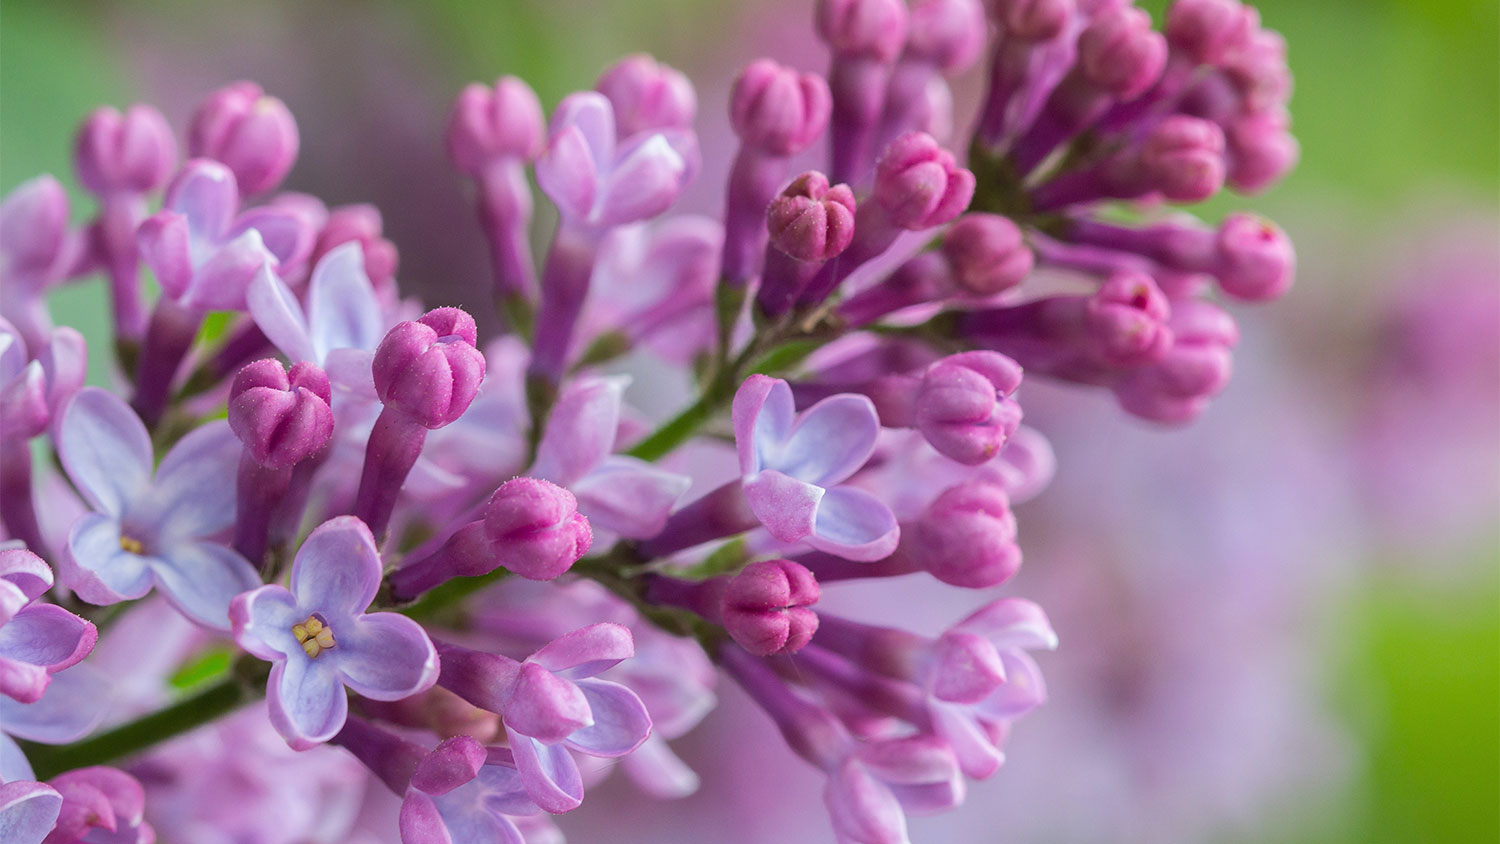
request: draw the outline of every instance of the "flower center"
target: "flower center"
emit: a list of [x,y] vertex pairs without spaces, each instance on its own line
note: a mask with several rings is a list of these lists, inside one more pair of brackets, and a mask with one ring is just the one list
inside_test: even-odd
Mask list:
[[336,644],[333,631],[318,614],[312,614],[303,622],[292,626],[292,632],[307,653],[309,657],[316,658],[322,651],[333,648]]
[[139,540],[130,536],[121,534],[119,541],[120,547],[125,551],[133,554],[140,555],[144,553],[144,544]]

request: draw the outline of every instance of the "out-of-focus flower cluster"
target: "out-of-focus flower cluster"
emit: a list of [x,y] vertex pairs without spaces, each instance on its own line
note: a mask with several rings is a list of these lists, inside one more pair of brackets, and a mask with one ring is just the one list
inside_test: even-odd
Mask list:
[[[817,609],[822,589],[847,580],[915,576],[978,591],[1003,585],[1022,564],[1013,505],[1047,486],[1054,458],[1043,433],[1023,424],[1023,383],[1038,376],[1107,389],[1127,413],[1164,424],[1190,422],[1229,381],[1236,322],[1219,303],[1273,300],[1293,281],[1292,246],[1272,223],[1241,213],[1210,226],[1174,207],[1268,187],[1294,163],[1284,45],[1240,0],[1177,0],[1161,30],[1127,0],[819,0],[814,23],[832,58],[825,75],[760,58],[737,77],[726,106],[738,143],[718,220],[669,213],[700,167],[693,84],[648,56],[627,57],[545,115],[536,94],[514,77],[463,90],[445,128],[450,160],[474,184],[478,222],[494,262],[489,287],[510,331],[483,343],[468,312],[400,297],[397,248],[383,237],[380,212],[279,190],[297,158],[299,131],[287,106],[247,81],[216,90],[195,109],[184,139],[148,104],[89,114],[74,142],[78,183],[98,200],[88,223],[75,228],[62,186],[48,175],[21,185],[0,208],[0,419],[2,425],[0,592],[0,839],[19,842],[154,841],[153,823],[191,840],[346,841],[360,820],[364,766],[400,800],[394,826],[406,844],[560,841],[548,816],[577,808],[610,759],[655,798],[690,794],[699,779],[668,747],[712,710],[719,671],[738,684],[817,771],[836,837],[862,843],[907,841],[906,815],[957,808],[969,781],[995,774],[1010,730],[1047,697],[1037,655],[1058,645],[1044,609],[1023,597],[998,596],[933,638]],[[105,277],[113,312],[112,389],[84,385],[87,343],[47,310],[50,288],[97,275]],[[655,429],[643,424],[611,363],[636,351],[692,378],[697,395]],[[954,108],[947,80],[984,61],[989,73],[977,124],[964,145],[949,146]],[[533,179],[558,213],[541,261],[533,253]],[[798,173],[791,162],[822,144],[827,166]]]

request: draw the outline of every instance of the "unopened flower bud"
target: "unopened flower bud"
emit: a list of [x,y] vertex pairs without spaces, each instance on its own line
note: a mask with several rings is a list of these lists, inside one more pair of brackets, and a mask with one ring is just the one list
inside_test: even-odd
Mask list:
[[0,209],[0,253],[5,256],[8,271],[19,277],[45,277],[56,267],[63,252],[68,238],[69,205],[66,193],[58,181],[50,175],[41,175],[22,184],[6,197]]
[[228,411],[230,426],[257,463],[273,468],[288,468],[313,456],[326,445],[333,432],[334,420],[329,404],[331,399],[329,378],[316,365],[305,362],[295,364],[289,374],[275,359],[263,359],[247,365],[237,374],[231,387]]
[[917,565],[944,583],[967,588],[989,588],[1004,582],[1015,574],[1021,564],[1021,553],[1016,541],[1016,521],[1010,509],[1008,496],[1000,486],[979,481],[970,481],[947,489],[935,499],[912,527],[909,552]]
[[808,171],[794,180],[768,207],[767,224],[772,244],[787,255],[802,261],[826,261],[843,252],[853,239],[855,216],[855,199],[849,187],[842,184],[830,186],[827,177],[817,171]]
[[383,237],[383,224],[381,214],[375,206],[367,204],[355,204],[335,208],[328,215],[319,235],[308,265],[315,266],[322,258],[336,247],[348,242],[359,242],[363,254],[365,271],[372,284],[378,289],[392,281],[397,270],[399,258],[395,245]]
[[1296,163],[1300,154],[1299,144],[1288,128],[1289,118],[1283,108],[1241,115],[1228,125],[1226,139],[1229,155],[1226,182],[1238,192],[1249,195],[1264,190],[1285,175]]
[[955,219],[968,205],[975,190],[975,178],[972,172],[957,165],[952,154],[926,133],[910,132],[893,141],[877,165],[873,198],[883,207],[893,223],[900,228],[917,231],[934,227]]
[[788,559],[754,562],[747,566],[726,584],[722,598],[721,611],[724,624],[733,639],[749,652],[758,656],[793,653],[805,646],[817,630],[819,617],[810,607],[818,601],[820,592],[816,579],[807,568]]
[[894,60],[899,54],[905,42],[908,28],[908,10],[904,0],[819,0],[816,10],[816,25],[819,36],[840,56],[871,58],[882,62]]
[[681,71],[660,63],[647,54],[633,54],[622,59],[602,74],[594,89],[609,99],[614,109],[617,134],[623,139],[644,131],[667,129],[691,129],[696,115],[696,96],[692,83]]
[[1116,366],[1125,367],[1139,366],[1161,358],[1172,345],[1172,333],[1166,322],[1170,313],[1168,299],[1149,276],[1134,272],[1123,272],[1110,277],[1086,303],[1084,318],[1091,335],[1099,345],[1105,360]]
[[1222,187],[1225,179],[1224,134],[1218,125],[1209,121],[1184,115],[1172,115],[1154,128],[1144,143],[1141,155],[1141,164],[1152,187],[1173,202],[1198,202],[1208,199]]
[[1078,66],[1087,80],[1121,100],[1131,100],[1145,92],[1161,75],[1166,63],[1167,45],[1164,36],[1152,29],[1150,15],[1136,6],[1123,6],[1111,10],[1094,19],[1078,39]]
[[789,156],[802,152],[823,134],[827,127],[831,109],[831,96],[827,82],[817,73],[802,73],[768,59],[759,59],[747,66],[735,80],[730,97],[730,117],[734,130],[744,143],[775,156]]
[[492,161],[505,158],[533,161],[541,152],[545,143],[546,132],[544,115],[536,93],[523,81],[513,76],[503,76],[490,88],[476,83],[466,86],[456,100],[448,119],[446,135],[448,154],[459,170],[477,177]]
[[972,351],[954,355],[935,363],[924,375],[915,400],[914,413],[916,426],[932,446],[944,455],[967,465],[976,465],[994,458],[1020,423],[1020,406],[1009,397],[1021,383],[1022,369],[1008,357],[992,351]]
[[984,45],[987,29],[983,6],[979,0],[919,0],[910,6],[909,35],[906,48],[909,53],[931,62],[946,74],[952,74],[970,65],[978,56]]
[[946,631],[933,643],[928,657],[931,661],[932,695],[938,699],[952,703],[975,704],[987,698],[1006,681],[1004,665],[994,644],[985,637],[969,631],[951,629]]
[[1226,217],[1219,229],[1217,240],[1219,259],[1216,274],[1225,293],[1236,298],[1251,301],[1265,301],[1279,297],[1292,285],[1295,268],[1295,255],[1291,241],[1283,231],[1270,221],[1249,213],[1235,213]]
[[476,396],[485,371],[485,357],[475,346],[476,328],[472,317],[461,309],[446,307],[432,310],[417,320],[400,323],[389,332],[376,350],[373,365],[373,377],[378,396],[388,408],[396,407],[428,429],[440,428],[459,418]]
[[561,741],[576,731],[592,725],[594,720],[588,700],[576,684],[561,677],[539,664],[528,661],[520,664],[515,677],[503,698],[503,715],[506,725],[516,732],[549,744]]
[[1061,33],[1063,28],[1076,12],[1075,0],[994,0],[995,12],[1006,36],[1033,43],[1051,40]]
[[491,495],[485,510],[484,529],[500,565],[514,573],[532,580],[551,580],[564,573],[589,550],[592,542],[592,531],[587,518],[577,510],[577,500],[571,492],[547,481],[529,477],[519,477],[506,482]]
[[281,182],[295,163],[299,148],[299,137],[296,122],[285,104],[277,98],[266,95],[258,84],[242,80],[219,89],[199,104],[192,117],[188,132],[190,156],[216,159],[229,167],[234,173],[241,195],[248,196],[272,190]]
[[1113,387],[1123,409],[1145,419],[1172,424],[1184,423],[1192,420],[1205,408],[1209,400],[1227,385],[1232,371],[1232,349],[1238,342],[1238,330],[1231,315],[1203,300],[1187,300],[1176,304],[1170,324],[1174,333],[1174,340],[1166,355],[1154,364],[1131,372]]
[[1033,271],[1034,255],[1025,242],[1020,228],[1010,219],[1001,215],[985,213],[970,213],[962,216],[949,228],[944,238],[942,248],[957,283],[970,293],[980,296],[994,295],[1019,284]]
[[171,128],[158,110],[148,105],[135,104],[122,113],[112,107],[98,108],[87,117],[78,131],[75,142],[75,165],[80,180],[91,192],[101,195],[117,192],[147,193],[155,190],[165,183],[176,163],[177,149]]
[[1218,65],[1227,56],[1246,42],[1255,27],[1255,11],[1238,0],[1175,0],[1168,11],[1164,31],[1166,37],[1173,49],[1181,52],[1196,64]]

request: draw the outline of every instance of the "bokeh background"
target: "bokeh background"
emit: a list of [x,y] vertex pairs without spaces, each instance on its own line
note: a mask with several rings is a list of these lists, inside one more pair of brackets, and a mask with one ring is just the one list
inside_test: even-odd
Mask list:
[[[1128,420],[1106,400],[1061,389],[1027,388],[1027,417],[1052,437],[1061,466],[1053,488],[1019,510],[1027,566],[1004,591],[1036,598],[1049,609],[1064,645],[1042,660],[1053,699],[1017,729],[1003,772],[973,789],[965,811],[913,824],[918,842],[1500,842],[1500,94],[1500,7],[1492,0],[1261,0],[1262,19],[1287,36],[1297,88],[1291,105],[1303,163],[1281,186],[1252,204],[1292,232],[1301,259],[1297,287],[1281,302],[1245,314],[1235,383],[1194,428],[1165,432]],[[529,79],[549,106],[625,52],[649,51],[696,80],[707,167],[686,207],[710,212],[730,154],[724,98],[735,69],[762,54],[816,69],[826,60],[810,33],[811,0],[427,0],[423,2],[32,2],[0,1],[0,192],[44,170],[70,182],[69,143],[75,123],[91,106],[152,100],[179,126],[198,97],[222,83],[251,77],[288,102],[300,124],[303,154],[287,185],[336,202],[375,201],[402,256],[401,284],[430,302],[490,313],[482,245],[462,183],[443,160],[440,132],[448,102],[463,83],[511,72]],[[562,823],[574,842],[820,842],[828,839],[815,775],[798,767],[762,716],[727,687],[719,710],[679,745],[705,781],[699,795],[670,805],[641,798],[616,776]],[[918,595],[858,587],[827,592],[848,614],[937,631],[976,602],[935,586]],[[103,290],[92,282],[57,292],[55,316],[104,337]],[[1204,211],[1218,216],[1240,200],[1221,200]],[[1159,19],[1165,0],[1141,2]]]

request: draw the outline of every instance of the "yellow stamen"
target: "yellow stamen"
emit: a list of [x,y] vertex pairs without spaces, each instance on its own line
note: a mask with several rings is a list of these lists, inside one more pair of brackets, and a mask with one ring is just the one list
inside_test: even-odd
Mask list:
[[336,643],[333,632],[318,615],[311,615],[303,622],[292,626],[292,632],[302,646],[309,657],[316,658],[324,650],[333,648]]
[[120,546],[123,550],[130,553],[139,555],[144,553],[144,546],[141,541],[129,536],[122,535],[119,540]]

